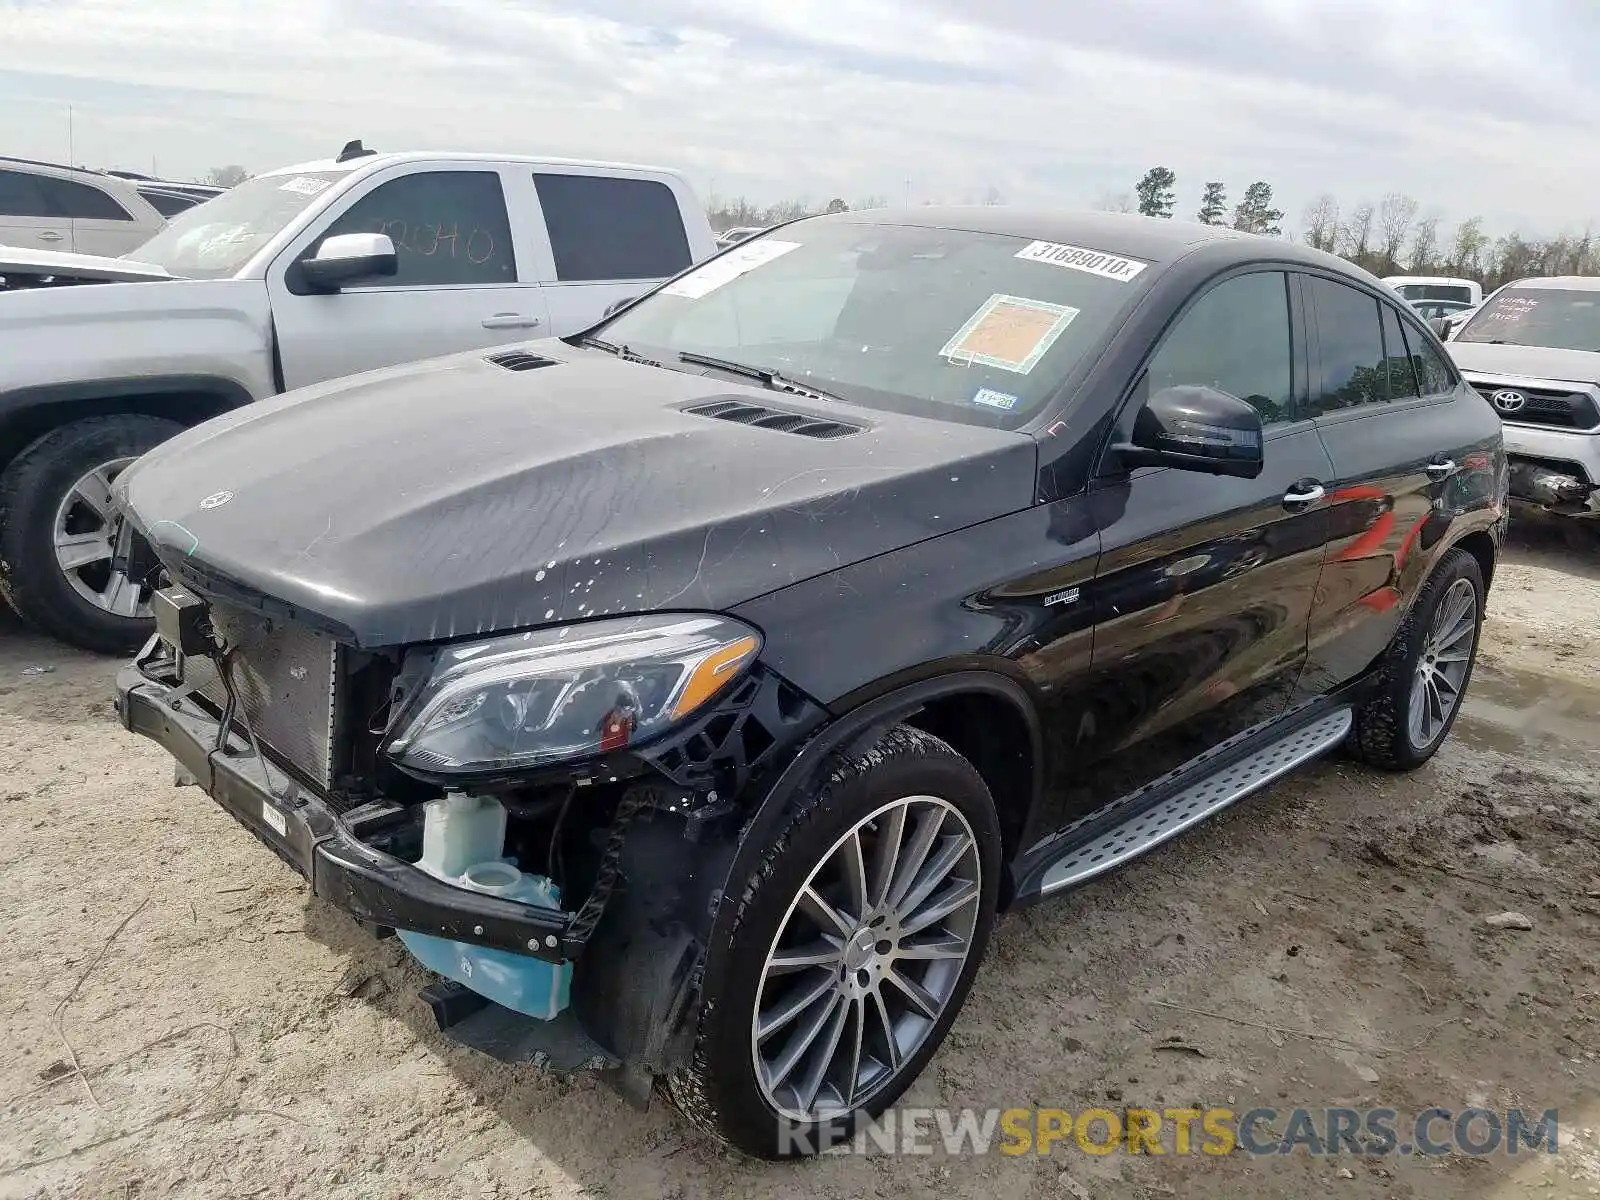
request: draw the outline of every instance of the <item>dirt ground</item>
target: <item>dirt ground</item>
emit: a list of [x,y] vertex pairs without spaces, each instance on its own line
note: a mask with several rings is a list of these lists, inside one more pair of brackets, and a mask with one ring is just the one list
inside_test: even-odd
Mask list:
[[[1410,777],[1379,776],[1334,758],[1312,767],[1109,878],[1003,921],[953,1036],[903,1104],[934,1107],[1261,1105],[1560,1108],[1560,1154],[1350,1159],[1086,1155],[1069,1141],[1048,1157],[847,1155],[778,1168],[712,1147],[664,1107],[639,1115],[598,1082],[509,1069],[441,1040],[416,993],[426,980],[395,941],[371,942],[195,789],[173,790],[166,754],[117,727],[109,695],[115,664],[59,648],[0,616],[0,978],[0,1197],[605,1197],[617,1200],[763,1196],[1118,1197],[1492,1197],[1600,1195],[1600,955],[1600,561],[1529,533],[1514,539],[1495,585],[1479,670],[1458,729],[1432,764]],[[1532,931],[1489,929],[1483,918],[1512,909],[1532,918]]]

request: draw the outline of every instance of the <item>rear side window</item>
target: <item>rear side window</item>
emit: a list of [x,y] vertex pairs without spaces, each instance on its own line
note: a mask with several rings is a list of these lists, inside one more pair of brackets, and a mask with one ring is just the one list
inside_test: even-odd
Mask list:
[[42,218],[56,215],[47,207],[44,195],[37,185],[39,177],[26,173],[9,170],[0,170],[0,216]]
[[362,287],[388,287],[513,284],[518,277],[500,174],[493,171],[424,171],[388,181],[362,197],[333,222],[323,236],[362,232],[381,233],[389,236],[398,252],[398,274],[361,281]]
[[163,216],[170,217],[184,211],[198,203],[196,199],[177,194],[154,191],[141,191],[140,195]]
[[1415,365],[1407,350],[1407,344],[1398,316],[1390,305],[1382,305],[1383,332],[1388,380],[1387,399],[1397,400],[1415,397],[1420,395]]
[[558,281],[592,281],[658,279],[675,275],[692,263],[687,238],[675,194],[665,184],[652,180],[584,175],[535,173],[534,180],[552,246]]
[[132,217],[106,193],[95,187],[67,180],[39,176],[37,182],[46,199],[46,204],[54,210],[53,215],[71,219],[131,221]]
[[1292,399],[1292,356],[1286,276],[1281,272],[1260,272],[1230,278],[1206,291],[1182,316],[1163,341],[1147,369],[1150,393],[1174,386],[1201,385],[1223,391],[1252,403],[1267,424],[1290,419]]
[[1312,301],[1320,349],[1321,386],[1312,403],[1313,414],[1333,412],[1387,399],[1389,383],[1380,322],[1379,303],[1375,298],[1340,283],[1320,277],[1306,277],[1306,287]]

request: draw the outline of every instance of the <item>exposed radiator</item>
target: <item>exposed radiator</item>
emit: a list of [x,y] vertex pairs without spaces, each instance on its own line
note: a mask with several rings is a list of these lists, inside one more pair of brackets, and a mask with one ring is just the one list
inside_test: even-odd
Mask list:
[[[260,617],[212,600],[210,617],[218,637],[232,653],[232,676],[240,707],[234,726],[243,734],[245,725],[271,757],[312,783],[327,789],[332,783],[340,648],[334,640],[318,632]],[[214,663],[210,659],[190,657],[185,661],[186,681],[196,684],[198,693],[222,711],[228,699]]]

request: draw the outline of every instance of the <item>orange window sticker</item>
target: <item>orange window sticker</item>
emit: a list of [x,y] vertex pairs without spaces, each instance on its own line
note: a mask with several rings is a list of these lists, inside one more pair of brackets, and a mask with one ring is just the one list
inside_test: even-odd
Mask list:
[[1004,294],[993,294],[940,350],[941,356],[961,365],[987,366],[1023,374],[1030,372],[1081,310],[1072,307]]

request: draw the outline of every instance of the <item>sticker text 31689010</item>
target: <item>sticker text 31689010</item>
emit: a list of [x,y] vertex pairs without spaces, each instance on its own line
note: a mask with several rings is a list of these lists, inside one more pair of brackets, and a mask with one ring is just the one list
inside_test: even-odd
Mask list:
[[1149,264],[1138,260],[1072,245],[1038,241],[1033,241],[1016,254],[1016,258],[1045,263],[1091,274],[1121,282],[1132,282]]
[[958,364],[988,366],[1022,374],[1030,372],[1081,310],[1075,308],[1017,296],[993,294],[963,325],[940,350],[940,355]]

